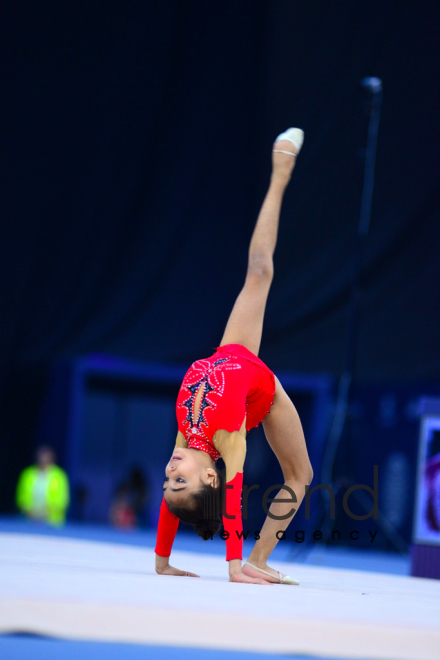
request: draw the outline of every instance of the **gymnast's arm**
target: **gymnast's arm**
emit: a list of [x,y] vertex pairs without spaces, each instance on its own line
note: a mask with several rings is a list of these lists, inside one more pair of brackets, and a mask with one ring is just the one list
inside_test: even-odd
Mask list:
[[[184,576],[199,577],[198,575],[175,568],[169,564],[169,559],[179,523],[179,519],[169,510],[164,497],[163,498],[160,511],[157,534],[157,539],[155,551],[156,556],[155,563],[155,569],[158,574],[167,575]],[[181,432],[178,432],[176,440],[175,447],[186,447],[187,443],[185,438]]]
[[245,421],[240,430],[232,433],[225,431],[217,431],[214,437],[214,443],[224,461],[226,468],[225,509],[223,513],[223,524],[226,535],[226,559],[229,565],[229,580],[233,582],[267,584],[265,580],[251,578],[242,573],[243,526],[242,521],[241,503],[243,482],[243,469],[246,453]]

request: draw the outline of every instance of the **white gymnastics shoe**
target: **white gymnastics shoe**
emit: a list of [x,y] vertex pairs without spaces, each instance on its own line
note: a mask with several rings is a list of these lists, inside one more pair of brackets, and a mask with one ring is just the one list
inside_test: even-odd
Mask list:
[[301,129],[297,128],[290,128],[276,137],[274,144],[282,140],[286,140],[292,143],[296,148],[296,153],[289,151],[278,149],[273,149],[273,152],[283,153],[289,155],[296,157],[299,153],[301,149],[304,139],[304,133]]

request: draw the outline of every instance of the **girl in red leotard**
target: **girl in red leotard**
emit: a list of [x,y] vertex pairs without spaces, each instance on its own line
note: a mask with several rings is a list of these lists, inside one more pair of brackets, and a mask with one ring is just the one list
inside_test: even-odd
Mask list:
[[[165,471],[164,494],[160,512],[156,549],[156,572],[160,574],[199,577],[194,574],[174,568],[168,562],[180,519],[191,524],[202,538],[210,538],[220,527],[220,510],[223,516],[230,581],[263,584],[271,583],[298,584],[295,580],[278,572],[267,565],[268,558],[278,541],[277,532],[286,529],[305,494],[305,486],[310,484],[313,474],[299,417],[293,404],[272,371],[258,357],[266,302],[273,276],[273,256],[276,244],[280,211],[283,197],[303,141],[303,132],[299,129],[289,129],[275,140],[272,159],[272,171],[269,188],[259,214],[250,244],[248,266],[245,284],[236,301],[226,327],[220,346],[212,356],[195,362],[185,375],[176,404],[178,431],[175,448]],[[270,445],[278,459],[283,473],[286,490],[281,489],[270,507],[268,516],[247,562],[242,567],[242,539],[241,498],[246,447],[246,432],[261,422]],[[220,455],[226,466],[226,483],[222,485],[222,477],[215,464]],[[291,491],[296,494],[296,505],[292,506]]]

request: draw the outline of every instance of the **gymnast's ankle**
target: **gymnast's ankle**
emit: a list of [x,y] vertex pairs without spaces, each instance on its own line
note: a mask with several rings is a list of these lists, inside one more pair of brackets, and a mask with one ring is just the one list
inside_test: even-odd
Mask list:
[[249,555],[248,561],[255,566],[259,568],[263,568],[264,569],[267,565],[267,557],[263,554],[255,553],[253,550],[250,556]]

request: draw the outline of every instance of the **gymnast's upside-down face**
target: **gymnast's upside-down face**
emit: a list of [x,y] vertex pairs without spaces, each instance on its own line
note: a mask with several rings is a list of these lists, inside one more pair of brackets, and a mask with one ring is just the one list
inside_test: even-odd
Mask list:
[[173,452],[170,460],[165,469],[165,476],[163,488],[165,500],[168,504],[179,505],[187,499],[187,496],[200,490],[202,484],[214,484],[217,477],[213,461],[205,452],[191,448],[176,448]]

